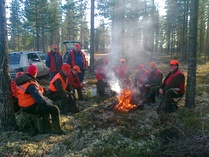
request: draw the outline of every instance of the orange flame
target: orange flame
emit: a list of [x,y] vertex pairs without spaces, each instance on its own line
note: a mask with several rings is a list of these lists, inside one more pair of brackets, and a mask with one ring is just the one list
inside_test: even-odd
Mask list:
[[131,91],[128,89],[124,89],[120,95],[118,99],[118,103],[115,108],[121,111],[123,111],[128,112],[129,110],[137,107],[136,105],[130,103],[130,102],[132,98]]

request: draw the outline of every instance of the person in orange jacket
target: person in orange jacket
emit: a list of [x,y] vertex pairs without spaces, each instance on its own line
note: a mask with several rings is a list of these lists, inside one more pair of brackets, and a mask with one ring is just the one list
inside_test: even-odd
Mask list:
[[86,85],[80,81],[78,74],[81,73],[80,67],[76,65],[72,68],[72,69],[68,77],[69,79],[69,81],[74,89],[76,89],[78,94],[79,100],[84,100],[83,94],[82,92],[82,88]]
[[16,89],[16,79],[17,77],[25,73],[23,72],[17,72],[16,74],[16,78],[13,79],[11,81],[11,87],[12,95],[13,107],[14,113],[18,112],[20,109],[19,104],[18,106],[18,101]]
[[170,71],[164,80],[161,86],[156,88],[157,95],[159,94],[163,96],[164,96],[164,98],[162,103],[160,106],[164,111],[169,113],[171,112],[175,112],[178,108],[176,104],[174,102],[173,98],[178,98],[183,96],[185,91],[185,78],[184,74],[179,68],[179,62],[176,60],[171,60],[170,63]]
[[34,65],[30,65],[27,69],[27,73],[21,75],[16,78],[16,91],[18,100],[18,104],[23,112],[25,112],[31,114],[38,114],[42,116],[50,114],[52,119],[53,133],[58,134],[65,134],[65,131],[61,129],[60,122],[60,116],[58,107],[48,102],[43,95],[44,91],[44,90],[38,82],[39,82],[36,77],[38,72],[38,68]]
[[71,68],[70,65],[66,64],[63,64],[61,71],[57,74],[54,77],[50,82],[49,89],[46,95],[47,95],[48,98],[54,101],[57,100],[61,100],[60,109],[62,114],[66,114],[69,112],[75,113],[79,112],[74,94],[73,95],[73,90],[72,86],[69,81],[69,78],[68,78],[71,72]]

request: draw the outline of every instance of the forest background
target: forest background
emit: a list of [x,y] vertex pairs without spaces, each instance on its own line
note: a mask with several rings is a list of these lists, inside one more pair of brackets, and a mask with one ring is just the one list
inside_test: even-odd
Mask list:
[[[178,135],[188,135],[187,139],[191,139],[187,145],[193,146],[202,141],[207,142],[207,114],[207,97],[208,99],[207,82],[208,73],[207,63],[209,52],[208,40],[209,38],[209,3],[207,0],[187,0],[183,1],[177,0],[165,0],[165,15],[160,15],[155,0],[134,0],[130,1],[122,0],[118,1],[112,0],[98,0],[96,5],[98,12],[98,16],[103,17],[98,27],[94,28],[94,45],[92,53],[107,53],[111,56],[122,56],[132,63],[138,59],[146,63],[161,56],[167,56],[156,63],[169,63],[169,60],[175,58],[185,65],[186,75],[193,81],[187,82],[187,95],[192,105],[186,107],[194,107],[195,102],[199,104],[195,110],[181,110],[175,117],[185,125],[187,129],[182,129],[181,125],[175,125],[175,128],[180,131]],[[58,145],[64,146],[59,148],[63,154],[76,153],[85,153],[97,156],[97,153],[105,153],[122,155],[133,153],[143,153],[147,154],[152,153],[150,150],[160,145],[158,133],[162,126],[158,124],[157,116],[152,111],[148,116],[146,111],[130,115],[110,112],[104,112],[105,100],[101,99],[90,103],[96,108],[90,108],[78,115],[65,119],[66,128],[72,132],[68,135],[62,138],[45,135],[49,137],[45,142],[42,136],[33,144],[30,143],[35,139],[31,138],[24,144],[26,137],[21,135],[19,139],[12,139],[1,147],[2,152],[10,153],[29,154],[44,154],[57,153],[53,150]],[[71,39],[80,41],[83,48],[88,48],[90,44],[88,21],[86,19],[85,12],[87,5],[87,1],[67,1],[65,5],[60,5],[60,1],[54,0],[49,1],[43,0],[27,0],[23,1],[13,0],[9,8],[11,13],[8,20],[9,51],[34,50],[48,51],[52,43],[59,43],[62,53],[62,41]],[[4,130],[8,130],[13,127],[4,125],[9,121],[3,117],[4,113],[9,113],[6,107],[2,105],[1,108],[1,125]],[[2,141],[12,136],[10,132],[2,132]],[[1,75],[0,80],[2,89],[10,89],[3,87],[9,84],[3,84],[5,80]],[[177,141],[180,147],[175,148],[184,148],[186,141],[181,141]],[[130,140],[134,140],[138,144],[134,145],[130,145]],[[45,147],[46,142],[50,145],[54,142],[55,146]],[[5,102],[6,98],[2,95],[1,102]],[[92,144],[91,139],[92,135],[96,135]],[[146,119],[140,120],[140,114],[143,118],[146,114]],[[139,142],[142,136],[146,142]],[[94,147],[86,147],[86,139],[89,145]],[[88,111],[91,111],[96,114],[91,115]],[[171,142],[169,148],[174,149]],[[189,151],[183,151],[175,150],[181,153]],[[196,97],[198,101],[194,101],[194,96]],[[196,94],[194,89],[199,89]],[[196,75],[198,84],[196,87]],[[163,148],[158,150],[166,150],[164,146]],[[145,151],[139,151],[141,147]],[[197,73],[196,72],[196,67],[199,67]],[[107,128],[109,131],[105,135]],[[99,136],[101,141],[97,141]],[[40,145],[41,150],[37,149]],[[33,149],[28,151],[26,148]],[[135,118],[141,122],[135,121]],[[79,135],[88,135],[82,137]],[[128,145],[127,149],[121,149],[126,147]],[[150,136],[149,140],[145,139]],[[79,139],[77,143],[75,139]],[[106,144],[109,140],[110,144]],[[199,151],[203,153],[206,151]]]

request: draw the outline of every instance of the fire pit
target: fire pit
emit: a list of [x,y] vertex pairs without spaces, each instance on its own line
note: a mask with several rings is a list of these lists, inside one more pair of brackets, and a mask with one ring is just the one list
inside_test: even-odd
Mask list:
[[132,95],[130,89],[124,89],[118,98],[117,102],[114,103],[116,104],[114,108],[114,109],[119,111],[126,112],[134,111],[135,110],[144,108],[143,107],[143,106],[139,104],[135,104],[132,98]]

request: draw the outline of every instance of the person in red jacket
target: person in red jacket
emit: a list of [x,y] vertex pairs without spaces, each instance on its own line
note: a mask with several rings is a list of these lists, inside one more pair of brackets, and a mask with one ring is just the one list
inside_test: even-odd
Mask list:
[[143,99],[144,90],[145,88],[145,84],[149,83],[148,82],[148,77],[149,73],[148,71],[144,69],[144,65],[142,64],[138,64],[138,70],[135,75],[134,80],[134,88],[136,91],[136,95],[139,99]]
[[12,95],[13,107],[14,113],[18,112],[20,108],[18,104],[18,101],[16,89],[16,79],[17,77],[25,73],[23,72],[17,72],[16,74],[16,78],[13,79],[11,81],[11,87]]
[[80,67],[76,65],[72,68],[72,69],[68,77],[69,79],[69,81],[74,89],[76,89],[78,94],[79,100],[84,100],[83,94],[82,93],[82,89],[85,85],[85,84],[81,82],[78,76],[79,73],[81,73]]
[[68,78],[71,72],[71,68],[70,65],[66,64],[63,64],[61,71],[57,74],[54,77],[50,82],[49,89],[47,93],[47,97],[52,100],[54,101],[59,100],[61,100],[61,104],[58,105],[60,108],[62,114],[66,114],[69,112],[75,113],[79,112],[77,105],[77,103],[75,97],[73,93],[73,89],[71,84],[70,83]]
[[116,77],[118,78],[120,82],[122,87],[125,88],[123,87],[127,88],[131,87],[131,81],[129,77],[130,76],[130,72],[129,67],[126,63],[125,59],[123,58],[120,59],[120,64],[116,66],[114,70],[115,72]]
[[157,88],[156,86],[157,96],[159,92],[159,94],[164,96],[163,102],[162,102],[160,106],[164,111],[169,113],[171,112],[175,112],[178,108],[176,104],[174,102],[173,98],[178,98],[183,96],[185,91],[185,78],[184,74],[179,68],[179,62],[176,60],[171,60],[170,63],[170,71],[164,80],[161,86]]
[[81,51],[81,47],[80,44],[76,43],[74,46],[74,49],[70,51],[66,62],[68,64],[72,67],[76,66],[75,65],[79,66],[81,72],[79,73],[78,74],[80,81],[81,82],[83,82],[86,68],[87,68],[87,62],[85,56],[85,54]]
[[47,53],[46,60],[46,66],[49,68],[50,72],[50,80],[60,71],[63,64],[62,58],[60,52],[58,51],[58,47],[55,43],[54,45],[53,43],[51,51]]
[[98,68],[97,67],[96,73],[96,77],[97,81],[96,85],[97,87],[97,91],[100,96],[104,96],[105,94],[105,88],[109,86],[108,84],[107,75],[106,77],[107,71],[110,67],[108,66],[109,64],[109,59],[107,58],[105,58],[103,62],[103,65]]

